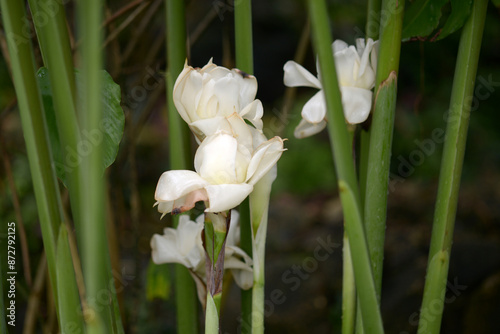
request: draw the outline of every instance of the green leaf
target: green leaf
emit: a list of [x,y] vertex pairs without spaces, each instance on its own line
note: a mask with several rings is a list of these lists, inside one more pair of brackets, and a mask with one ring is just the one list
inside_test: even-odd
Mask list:
[[402,35],[402,40],[407,40],[413,37],[425,38],[431,34],[438,26],[441,15],[441,9],[449,0],[415,0],[408,8],[404,15]]
[[65,224],[61,224],[57,240],[56,259],[56,277],[58,293],[57,294],[60,322],[60,327],[63,332],[78,332],[83,331],[84,327],[80,298],[76,281],[72,257],[68,239],[68,234]]
[[441,40],[462,27],[470,14],[472,4],[472,0],[451,0],[451,4],[452,10],[450,15],[441,31],[440,36],[439,34],[438,40]]
[[494,5],[495,6],[498,8],[500,8],[500,0],[492,0],[492,2]]
[[[97,145],[103,145],[102,149],[103,153],[103,171],[113,163],[116,158],[119,146],[123,133],[125,120],[123,111],[120,104],[121,96],[120,88],[106,71],[101,71],[103,87],[101,100],[102,104],[103,119],[98,129],[81,129],[80,140],[77,145],[76,149],[69,147],[62,148],[60,142],[52,95],[52,92],[48,69],[43,67],[37,71],[37,77],[41,92],[44,108],[44,112],[49,132],[49,138],[57,175],[66,186],[66,173],[81,163],[82,157],[90,153],[93,148]],[[77,84],[77,92],[79,99],[83,94],[83,88],[81,84],[82,76],[79,71],[75,69],[75,76]]]
[[168,300],[170,295],[171,284],[169,266],[166,264],[158,265],[150,261],[147,271],[147,281],[146,292],[147,300],[152,300],[158,298]]

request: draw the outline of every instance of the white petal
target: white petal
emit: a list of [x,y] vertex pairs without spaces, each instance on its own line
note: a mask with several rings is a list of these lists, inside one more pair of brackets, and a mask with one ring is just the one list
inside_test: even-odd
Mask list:
[[252,102],[244,107],[244,109],[239,112],[240,116],[245,119],[247,119],[258,129],[262,129],[263,125],[262,119],[263,115],[263,107],[261,101],[257,99]]
[[[193,249],[195,249],[197,245],[197,238],[201,238],[201,232],[203,229],[203,224],[199,224],[189,219],[189,215],[181,215],[179,219],[177,230],[177,237],[176,242],[177,248],[182,256],[187,257]],[[196,266],[197,262],[189,261],[193,263],[193,266]],[[195,260],[199,262],[199,259]]]
[[360,88],[352,87],[341,87],[342,99],[343,107],[344,111],[344,115],[348,123],[353,124],[358,124],[363,122],[367,119],[371,109],[372,103],[372,92],[369,90]]
[[225,77],[216,81],[215,84],[213,93],[214,93],[218,100],[218,104],[219,106],[217,114],[221,116],[228,116],[240,110],[239,103],[239,87],[235,78],[231,77]]
[[354,46],[351,46],[347,48],[335,53],[335,66],[337,74],[338,80],[340,86],[354,86],[359,67],[359,56]]
[[195,168],[201,177],[212,184],[217,184],[236,183],[236,173],[235,169],[236,165],[236,159],[238,144],[237,140],[231,135],[221,132],[206,138],[199,147],[195,155]]
[[253,190],[253,186],[245,183],[240,184],[232,184],[210,185],[205,188],[207,192],[209,199],[209,205],[205,211],[208,212],[221,212],[229,210],[234,208],[240,204]]
[[324,120],[318,123],[311,123],[303,119],[302,119],[298,126],[296,127],[294,131],[294,135],[295,137],[300,139],[308,137],[318,133],[322,131],[326,126],[326,120]]
[[158,182],[155,194],[155,200],[160,201],[173,201],[187,195],[191,192],[202,188],[209,183],[204,180],[195,172],[186,170],[171,170],[163,173]]
[[184,120],[188,123],[197,119],[198,118],[196,114],[197,104],[199,100],[202,87],[202,78],[200,74],[196,71],[191,68],[189,70],[179,83],[174,89],[173,95],[173,99],[179,113]]
[[223,131],[229,133],[233,132],[230,124],[225,117],[221,116],[217,116],[204,119],[200,119],[196,121],[189,124],[189,126],[195,135],[200,141],[199,143],[209,136],[213,135],[219,131]]
[[250,152],[253,151],[252,141],[253,141],[251,129],[253,128],[245,122],[241,116],[236,113],[226,118],[228,123],[230,124],[231,132],[234,138],[236,138],[239,144],[244,145]]
[[236,283],[241,289],[246,290],[250,289],[253,285],[253,271],[250,269],[243,269],[241,270],[231,269],[231,271]]
[[332,50],[334,55],[338,52],[348,48],[349,47],[347,43],[342,40],[335,40],[332,44]]
[[305,86],[310,87],[321,89],[321,84],[319,80],[307,70],[304,67],[293,61],[289,61],[283,66],[284,72],[284,84],[289,87]]
[[229,230],[227,234],[226,244],[226,248],[230,246],[235,246],[239,244],[240,238],[239,215],[238,211],[234,210],[231,210],[231,218]]
[[152,250],[152,258],[153,262],[157,264],[170,263],[178,263],[183,265],[189,268],[190,264],[186,260],[186,258],[181,255],[176,247],[176,233],[175,229],[169,229],[168,231],[166,230],[164,235],[155,234],[152,238],[150,243]]
[[239,69],[233,69],[232,71],[238,83],[239,88],[240,108],[244,108],[254,100],[257,92],[257,79],[252,75],[247,74]]
[[277,136],[259,146],[254,153],[248,167],[247,176],[247,182],[253,185],[261,179],[277,162],[281,156],[283,151],[283,140]]
[[318,123],[322,121],[326,116],[326,103],[323,90],[318,91],[311,99],[307,101],[302,110],[301,114],[304,119],[311,123]]

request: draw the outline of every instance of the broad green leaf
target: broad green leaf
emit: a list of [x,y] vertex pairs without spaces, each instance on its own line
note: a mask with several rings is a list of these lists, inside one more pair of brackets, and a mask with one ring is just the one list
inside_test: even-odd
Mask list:
[[169,266],[166,264],[158,265],[150,261],[147,271],[147,279],[146,294],[147,300],[152,300],[158,298],[168,300],[170,295],[171,284]]
[[57,239],[56,260],[57,299],[59,312],[59,317],[61,332],[65,333],[76,332],[84,332],[84,325],[80,300],[74,269],[68,238],[68,234],[65,224],[60,224],[59,234]]
[[404,15],[402,35],[402,40],[407,40],[413,37],[417,37],[424,38],[430,35],[438,26],[441,15],[441,9],[449,0],[415,0],[408,8]]
[[[82,156],[91,152],[92,148],[98,145],[102,145],[103,157],[103,171],[113,163],[116,158],[119,146],[123,133],[125,117],[120,104],[121,96],[120,88],[106,71],[101,71],[102,83],[102,107],[103,117],[98,129],[82,129],[80,136],[81,140],[75,148],[68,147],[62,148],[60,142],[57,124],[52,96],[52,92],[48,69],[43,67],[37,71],[37,77],[41,92],[44,108],[45,117],[49,132],[49,138],[53,156],[56,172],[61,181],[66,185],[66,172],[77,164],[81,163]],[[82,96],[81,75],[79,71],[75,69],[75,77],[77,85],[77,92],[78,96]]]
[[466,21],[470,14],[472,4],[472,0],[451,0],[451,4],[452,10],[450,15],[441,31],[440,36],[439,34],[438,41],[446,37],[450,34],[461,28]]

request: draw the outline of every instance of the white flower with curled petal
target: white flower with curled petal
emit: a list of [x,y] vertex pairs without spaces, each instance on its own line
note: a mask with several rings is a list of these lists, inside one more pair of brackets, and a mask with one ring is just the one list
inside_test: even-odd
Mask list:
[[175,82],[173,96],[174,103],[180,115],[190,127],[199,142],[212,133],[205,133],[201,129],[209,129],[214,127],[204,125],[205,122],[216,123],[225,117],[229,116],[236,112],[243,118],[249,120],[257,129],[262,129],[262,121],[263,109],[262,104],[259,100],[255,100],[257,89],[257,82],[256,78],[237,69],[230,70],[216,65],[210,60],[202,69],[194,68],[186,64]]
[[[341,94],[344,114],[346,121],[351,124],[363,123],[368,117],[371,109],[372,101],[372,89],[375,84],[375,76],[378,47],[378,43],[369,38],[365,44],[365,39],[357,39],[355,48],[340,40],[336,40],[332,45],[338,81]],[[284,84],[289,87],[306,86],[320,89],[304,106],[301,113],[303,118],[295,130],[294,134],[298,138],[308,137],[321,131],[326,127],[326,104],[319,74],[317,78],[300,65],[293,61],[288,61],[284,66]]]
[[[164,235],[154,234],[151,240],[152,256],[153,262],[157,264],[172,263],[179,263],[189,269],[198,286],[198,291],[200,295],[200,300],[205,301],[204,291],[206,284],[205,262],[206,260],[201,237],[204,225],[204,215],[202,214],[195,221],[191,221],[188,215],[181,215],[179,219],[179,223],[177,228],[164,228]],[[242,250],[237,246],[239,243],[239,215],[237,211],[232,210],[231,215],[231,221],[226,242],[224,264],[224,268],[231,271],[235,280],[239,287],[246,290],[253,286],[252,259]]]
[[204,201],[206,206],[206,212],[221,212],[229,210],[240,204],[253,191],[253,185],[265,175],[276,163],[284,150],[282,138],[277,137],[267,140],[260,130],[255,129],[245,123],[243,119],[234,113],[229,119],[225,130],[219,130],[215,133],[205,138],[198,148],[194,159],[195,171],[181,170],[174,170],[163,173],[159,180],[155,194],[159,212],[165,214],[171,212],[175,214],[190,210],[199,201]]

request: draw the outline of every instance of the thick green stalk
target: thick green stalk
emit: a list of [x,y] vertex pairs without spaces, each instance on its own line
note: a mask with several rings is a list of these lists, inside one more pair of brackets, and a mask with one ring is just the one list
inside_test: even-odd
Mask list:
[[[186,37],[184,1],[180,0],[165,0],[166,12],[167,59],[167,85],[166,89],[168,114],[169,134],[170,143],[169,147],[170,169],[187,169],[192,165],[190,151],[189,131],[186,124],[183,122],[176,109],[173,100],[173,89],[176,78],[182,70],[186,57]],[[198,318],[197,314],[198,308],[196,291],[196,287],[188,270],[183,265],[175,265],[175,285],[177,320],[177,332],[180,334],[193,334],[198,332]],[[178,225],[178,217],[174,217],[174,226]]]
[[[62,206],[56,177],[52,165],[50,147],[48,141],[47,128],[43,114],[43,110],[40,93],[37,84],[33,51],[30,41],[23,38],[23,23],[22,19],[26,17],[24,2],[18,1],[0,0],[2,19],[6,34],[12,69],[13,80],[17,97],[29,162],[40,221],[44,246],[47,258],[50,281],[52,286],[61,329],[64,329],[69,322],[74,321],[74,329],[83,330],[82,320],[79,315],[80,305],[73,305],[70,310],[62,315],[59,309],[59,294],[63,293],[74,296],[78,296],[78,290],[61,292],[58,284],[56,272],[56,247],[59,236],[59,227],[63,219]],[[71,270],[65,278],[68,282],[75,279]],[[66,268],[72,268],[74,264],[63,261]]]
[[252,27],[252,21],[251,0],[240,0],[235,2],[234,14],[235,26],[235,43],[236,65],[239,69],[249,74],[253,74],[253,50]]
[[322,81],[322,86],[325,92],[328,115],[328,127],[335,165],[339,181],[340,197],[344,209],[345,227],[349,239],[356,284],[358,291],[363,321],[368,333],[383,333],[383,326],[375,290],[368,249],[364,232],[360,208],[360,197],[352,153],[352,145],[345,121],[335,67],[331,45],[332,41],[325,2],[320,0],[310,0],[308,4],[312,26],[314,44],[319,58]]
[[429,255],[427,274],[418,330],[418,334],[431,333],[439,333],[444,305],[449,263],[457,205],[471,106],[474,95],[474,86],[488,1],[484,0],[475,0],[473,5],[471,14],[463,28],[460,41],[451,96],[449,113],[447,117],[447,127],[440,173],[438,190]]
[[[102,167],[103,156],[102,145],[93,145],[88,153],[82,156],[80,179],[80,198],[79,207],[85,209],[80,210],[82,263],[86,292],[86,300],[85,311],[95,316],[86,318],[89,333],[118,333],[123,332],[120,319],[116,318],[115,307],[116,299],[113,282],[110,273],[110,260],[107,240],[105,212],[105,182],[103,178]],[[82,85],[83,91],[78,108],[82,130],[92,133],[100,130],[102,121],[102,113],[101,92],[102,88],[101,73],[103,62],[101,47],[103,38],[101,28],[103,4],[101,0],[89,0],[78,5],[79,32],[81,43]],[[102,303],[102,291],[107,291],[109,302]]]
[[[37,0],[29,0],[30,6],[43,56],[44,64],[49,70],[49,76],[52,88],[55,113],[61,146],[61,153],[65,159],[63,163],[66,172],[72,210],[76,228],[79,232],[80,225],[79,221],[80,217],[79,207],[80,203],[79,183],[81,166],[80,162],[81,155],[78,150],[78,144],[80,140],[80,134],[76,112],[76,97],[74,69],[65,16],[64,6],[56,1],[48,2]],[[77,161],[71,161],[75,157],[69,152],[78,152]]]
[[[235,3],[234,13],[235,29],[235,45],[236,67],[249,74],[253,74],[253,50],[252,23],[251,0],[240,0]],[[247,198],[240,206],[240,247],[251,257],[253,256],[252,251],[252,237],[250,215],[249,201]],[[252,302],[253,288],[248,290],[241,290],[241,328],[242,334],[247,334],[251,333],[252,314],[253,303]]]
[[[359,170],[359,178],[361,201],[362,205],[364,205],[366,192],[366,181],[368,166],[368,159],[370,136],[370,129],[361,129],[360,136]],[[366,32],[366,38],[370,38],[376,41],[379,37],[380,18],[381,4],[381,0],[368,0],[367,11],[367,20],[365,32]]]
[[251,316],[252,334],[260,334],[264,333],[265,301],[264,299],[265,295],[265,248],[267,232],[268,216],[269,203],[272,184],[277,176],[277,168],[273,167],[261,180],[257,182],[252,193],[249,195],[252,245],[253,265],[252,311]]
[[387,206],[387,194],[389,179],[390,160],[392,149],[392,140],[396,103],[397,81],[397,73],[399,65],[401,38],[401,31],[403,16],[404,0],[397,1],[393,0],[384,0],[382,4],[383,12],[389,13],[381,24],[381,33],[375,91],[375,105],[372,119],[368,158],[366,184],[366,193],[364,207],[364,215],[366,232],[370,253],[372,266],[378,299],[380,299],[382,277],[383,259]]

